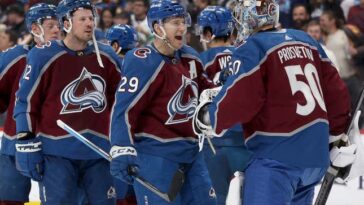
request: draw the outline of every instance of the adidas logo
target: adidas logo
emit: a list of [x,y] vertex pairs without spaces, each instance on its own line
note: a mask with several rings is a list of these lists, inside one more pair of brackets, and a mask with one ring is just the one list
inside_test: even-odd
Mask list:
[[288,40],[286,41],[291,40],[292,40],[292,38],[286,34],[285,36],[285,40]]

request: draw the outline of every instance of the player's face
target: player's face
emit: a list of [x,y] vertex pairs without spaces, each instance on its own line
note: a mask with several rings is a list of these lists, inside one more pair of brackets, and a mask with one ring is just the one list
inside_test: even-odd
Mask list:
[[60,29],[58,21],[55,19],[48,19],[44,20],[42,25],[44,32],[44,39],[45,41],[49,41],[59,39],[60,33]]
[[71,31],[74,37],[81,41],[86,42],[92,39],[93,32],[94,28],[94,17],[92,11],[88,9],[79,9],[74,12],[74,13],[72,17],[72,31]]
[[171,44],[174,48],[179,49],[183,46],[184,42],[184,37],[187,30],[187,27],[185,22],[185,18],[181,17],[176,17],[174,18],[166,19],[164,23],[164,27],[166,34],[167,39],[169,40]]

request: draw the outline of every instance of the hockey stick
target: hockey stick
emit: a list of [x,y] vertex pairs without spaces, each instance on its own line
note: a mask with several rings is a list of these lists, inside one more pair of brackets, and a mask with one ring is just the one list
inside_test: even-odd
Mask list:
[[[173,177],[172,180],[170,187],[167,193],[165,193],[161,191],[145,179],[142,177],[138,175],[136,167],[132,166],[131,165],[128,169],[129,175],[133,176],[135,179],[137,181],[142,185],[166,201],[169,202],[173,201],[177,196],[183,185],[184,181],[184,172],[182,168],[179,168]],[[57,120],[57,125],[67,132],[75,137],[84,144],[90,148],[104,158],[109,161],[111,161],[112,157],[107,153],[95,144],[93,143],[76,131],[62,121],[61,120]]]
[[[349,170],[351,165],[347,166],[349,167],[339,168],[334,166],[330,166],[327,171],[323,180],[322,184],[315,202],[315,205],[325,205],[336,177],[339,176],[345,176],[345,173]],[[359,98],[357,100],[355,109],[352,114],[350,123],[345,132],[348,136],[354,124],[355,118],[355,117],[360,108],[363,101],[364,95],[364,87],[361,91]],[[341,141],[339,145],[340,146],[341,144],[341,146],[345,145],[345,142]]]

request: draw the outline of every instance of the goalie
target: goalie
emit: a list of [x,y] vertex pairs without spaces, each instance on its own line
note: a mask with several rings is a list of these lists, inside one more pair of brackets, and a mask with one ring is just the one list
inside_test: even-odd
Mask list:
[[[245,41],[234,52],[232,58],[232,67],[233,75],[229,76],[226,82],[215,98],[210,97],[198,106],[194,122],[195,130],[210,136],[221,136],[224,130],[237,123],[241,123],[244,128],[245,143],[253,153],[253,158],[245,171],[243,204],[255,205],[311,204],[314,196],[314,186],[320,182],[330,163],[329,150],[329,135],[331,142],[347,138],[344,132],[349,122],[350,102],[348,92],[335,67],[327,57],[321,46],[304,32],[288,29],[279,30],[274,27],[278,21],[278,6],[276,1],[272,0],[238,0],[234,9],[234,16],[238,33],[237,41]],[[337,166],[345,167],[353,162],[355,158],[356,144],[350,146],[331,149],[332,163]],[[334,158],[333,150],[337,151]]]

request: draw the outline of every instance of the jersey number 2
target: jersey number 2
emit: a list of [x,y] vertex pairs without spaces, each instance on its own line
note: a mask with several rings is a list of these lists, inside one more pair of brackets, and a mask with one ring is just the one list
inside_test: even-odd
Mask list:
[[[320,86],[320,83],[316,67],[312,64],[308,62],[303,69],[300,65],[285,66],[285,70],[287,74],[291,88],[292,94],[293,95],[298,92],[301,92],[305,98],[307,104],[301,104],[297,103],[296,113],[303,116],[306,116],[312,113],[316,106],[316,101],[322,110],[326,111],[326,107],[322,96],[322,90]],[[298,80],[297,76],[303,76],[307,79],[308,85],[306,82]]]

